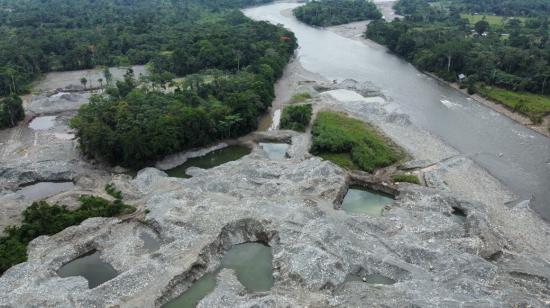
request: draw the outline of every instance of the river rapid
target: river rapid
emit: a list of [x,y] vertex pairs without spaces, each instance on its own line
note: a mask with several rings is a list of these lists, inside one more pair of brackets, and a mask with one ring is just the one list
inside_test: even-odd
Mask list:
[[424,74],[405,61],[392,54],[384,47],[369,41],[364,42],[343,37],[324,29],[310,27],[296,20],[288,11],[301,4],[280,2],[250,8],[243,10],[244,14],[255,20],[263,20],[282,25],[295,33],[300,47],[297,52],[297,58],[305,69],[331,80],[342,80],[350,78],[360,81],[370,82],[381,89],[384,94],[391,102],[391,108],[398,112],[407,114],[415,125],[429,131],[486,169],[520,197],[518,201],[531,199],[531,207],[548,221],[550,216],[550,139],[539,134],[480,104],[458,91]]

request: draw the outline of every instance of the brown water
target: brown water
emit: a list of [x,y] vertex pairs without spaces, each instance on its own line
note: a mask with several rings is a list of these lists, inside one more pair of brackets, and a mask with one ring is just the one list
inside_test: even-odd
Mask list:
[[383,47],[373,43],[367,44],[339,36],[327,30],[311,27],[299,22],[288,13],[281,13],[301,4],[282,2],[254,7],[244,10],[245,15],[256,20],[265,20],[275,24],[281,24],[295,33],[300,47],[297,52],[297,56],[304,68],[313,73],[317,73],[329,80],[342,80],[350,78],[363,82],[369,81],[383,90],[385,95],[392,99],[389,108],[408,115],[414,124],[431,132],[486,169],[523,199],[533,198],[532,205],[546,219],[550,219],[550,140],[470,99],[465,95],[423,74],[407,62],[391,54]]

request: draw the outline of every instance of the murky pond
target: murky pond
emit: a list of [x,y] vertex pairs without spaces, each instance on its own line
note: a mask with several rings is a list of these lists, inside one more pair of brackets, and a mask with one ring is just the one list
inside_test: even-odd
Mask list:
[[[258,243],[243,243],[232,247],[224,256],[222,260],[222,268],[226,268],[233,269],[236,273],[238,280],[249,292],[266,291],[270,289],[273,284],[272,261],[272,254],[271,247]],[[198,280],[184,293],[180,296],[164,306],[166,308],[189,308],[196,307],[199,301],[215,289],[217,275],[221,269],[215,271],[204,275]]]
[[272,254],[271,247],[258,243],[243,243],[245,244],[234,245],[226,254],[222,262],[223,267],[233,269],[237,274],[238,279],[249,292],[262,291],[267,291],[273,286],[272,265]]
[[196,307],[200,300],[204,298],[215,289],[216,285],[216,278],[219,271],[212,273],[208,273],[204,275],[198,280],[184,293],[179,297],[175,299],[162,307],[166,308],[191,308]]
[[57,194],[63,192],[68,191],[73,189],[75,185],[71,182],[40,182],[34,184],[22,187],[17,192],[24,196],[25,200],[30,201],[37,201]]
[[359,213],[366,214],[370,216],[381,216],[383,208],[394,201],[391,196],[378,192],[360,187],[352,186],[348,191],[342,203],[341,209],[351,213]]
[[143,248],[149,252],[153,252],[158,250],[160,247],[160,243],[159,239],[148,232],[141,232],[139,236],[140,238],[143,242]]
[[47,130],[51,128],[55,125],[55,122],[56,116],[42,116],[34,118],[28,125],[30,129],[36,130]]
[[203,156],[188,159],[185,163],[174,168],[166,171],[169,176],[175,177],[186,178],[190,178],[190,176],[186,174],[186,170],[191,167],[198,167],[204,169],[209,169],[223,164],[228,162],[237,160],[251,152],[250,148],[243,146],[230,146],[211,152]]
[[396,281],[388,277],[378,274],[370,274],[363,276],[356,275],[352,274],[351,274],[346,277],[346,281],[353,281],[362,282],[370,284],[378,284],[391,285],[396,283]]
[[118,275],[116,271],[111,265],[100,258],[100,251],[91,251],[91,252],[80,257],[62,266],[57,272],[59,276],[64,278],[74,276],[81,276],[88,280],[88,284],[90,289],[94,288],[99,285],[107,281],[112,279]]
[[270,159],[279,160],[283,160],[286,156],[287,150],[289,149],[290,145],[285,143],[259,143],[260,147],[265,151]]

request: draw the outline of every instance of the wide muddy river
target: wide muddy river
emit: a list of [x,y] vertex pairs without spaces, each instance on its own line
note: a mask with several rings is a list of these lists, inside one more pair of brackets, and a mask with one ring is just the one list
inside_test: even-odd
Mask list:
[[420,72],[407,62],[391,54],[383,47],[371,42],[366,43],[342,37],[330,31],[311,27],[297,21],[288,11],[300,4],[294,3],[275,3],[247,9],[243,11],[248,17],[257,20],[264,20],[276,24],[281,24],[295,33],[300,46],[297,52],[298,59],[306,70],[317,73],[330,80],[340,80],[351,78],[360,81],[368,81],[379,87],[391,101],[391,108],[398,112],[408,114],[414,124],[429,131],[472,159],[486,169],[514,192],[520,196],[520,200],[532,199],[531,206],[546,219],[550,221],[550,139],[543,136],[472,100],[462,93],[451,88]]

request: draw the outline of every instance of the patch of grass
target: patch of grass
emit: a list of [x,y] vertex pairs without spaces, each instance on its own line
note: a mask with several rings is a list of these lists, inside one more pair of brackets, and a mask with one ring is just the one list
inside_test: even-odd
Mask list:
[[392,178],[394,182],[403,182],[416,184],[420,185],[420,182],[417,176],[415,175],[401,174],[397,174],[399,175],[394,175]]
[[313,142],[311,150],[312,153],[326,158],[343,167],[353,169],[358,169],[371,172],[377,168],[384,167],[391,165],[398,161],[403,157],[403,153],[387,139],[380,134],[372,127],[367,125],[359,120],[353,119],[342,113],[332,112],[320,112],[315,120],[312,131]]
[[17,227],[12,226],[5,229],[5,236],[0,236],[0,275],[12,266],[27,260],[27,245],[34,239],[42,235],[52,235],[61,231],[68,227],[79,224],[86,219],[93,217],[111,217],[134,212],[135,208],[125,204],[118,199],[111,203],[103,198],[92,196],[82,196],[79,200],[81,204],[79,208],[73,211],[68,210],[65,206],[56,205],[51,205],[44,201],[35,202],[23,212],[23,222],[21,226]]
[[334,163],[340,166],[349,170],[359,170],[360,168],[354,163],[352,159],[351,154],[347,153],[320,153],[322,154],[318,154],[318,156],[326,160],[332,161]]
[[460,14],[461,18],[468,19],[469,23],[473,25],[478,22],[484,19],[488,22],[490,26],[501,26],[506,20],[513,19],[517,19],[523,22],[527,19],[523,17],[505,17],[501,16],[485,15],[464,14]]
[[282,113],[280,125],[281,129],[289,129],[297,131],[303,132],[309,124],[311,120],[312,112],[312,104],[304,104],[302,105],[290,105],[285,107]]
[[291,102],[294,103],[298,103],[303,102],[309,99],[311,99],[311,95],[308,93],[304,92],[302,93],[298,93],[293,95],[291,99]]
[[540,121],[546,114],[550,113],[550,97],[524,92],[516,92],[495,87],[481,86],[478,90],[480,94],[489,99],[502,104],[512,109],[528,116],[535,122]]

